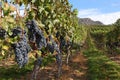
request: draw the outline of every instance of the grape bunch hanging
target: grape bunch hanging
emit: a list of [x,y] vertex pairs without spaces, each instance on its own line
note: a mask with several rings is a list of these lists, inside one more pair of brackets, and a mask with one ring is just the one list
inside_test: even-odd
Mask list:
[[[56,42],[50,34],[48,37],[46,37],[44,36],[42,31],[37,25],[35,20],[31,20],[24,23],[26,24],[26,28],[28,29],[27,31],[24,29],[20,27],[13,28],[12,30],[12,34],[11,35],[7,35],[11,38],[13,38],[18,37],[18,38],[17,42],[12,43],[11,45],[14,51],[15,55],[15,59],[19,67],[20,68],[24,67],[28,62],[28,53],[32,50],[40,50],[42,55],[46,54],[46,50],[47,51],[53,54],[54,52],[58,53],[54,56],[56,59],[56,60],[58,67],[58,74],[60,77],[62,66],[62,55],[61,53],[63,49],[61,48],[67,46],[68,47],[66,42],[64,38],[62,38],[59,34],[57,38],[60,37],[60,38],[59,42],[61,43]],[[35,62],[34,66],[36,66],[40,67],[42,65],[43,61],[41,61],[45,58],[42,56],[39,57],[38,56]],[[5,38],[7,34],[7,33],[4,29],[0,28],[0,38],[4,38],[5,40]],[[32,74],[34,78],[35,77],[37,73],[35,72],[37,72],[39,68],[34,67],[33,72],[34,73],[36,73],[36,74]],[[32,47],[31,44],[34,44]]]
[[14,50],[15,54],[15,59],[21,69],[24,65],[25,67],[25,65],[28,61],[28,54],[30,50],[31,52],[31,49],[28,43],[26,31],[21,29],[22,28],[18,27],[16,28],[15,28],[11,31],[14,33],[10,36],[13,38],[17,36],[20,37],[19,41],[13,44],[11,44]]

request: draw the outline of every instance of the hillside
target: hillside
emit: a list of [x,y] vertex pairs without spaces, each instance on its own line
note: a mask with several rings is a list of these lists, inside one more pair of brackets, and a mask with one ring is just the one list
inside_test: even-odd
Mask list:
[[98,21],[94,21],[89,18],[79,18],[79,24],[90,25],[104,25],[102,22]]

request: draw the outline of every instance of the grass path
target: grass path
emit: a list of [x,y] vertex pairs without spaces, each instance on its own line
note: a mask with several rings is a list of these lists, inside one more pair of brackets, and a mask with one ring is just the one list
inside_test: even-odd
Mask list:
[[84,56],[85,54],[88,59],[88,74],[87,72],[88,76],[88,80],[120,80],[120,65],[114,61],[113,61],[107,56],[105,54],[98,50],[89,50],[84,53]]

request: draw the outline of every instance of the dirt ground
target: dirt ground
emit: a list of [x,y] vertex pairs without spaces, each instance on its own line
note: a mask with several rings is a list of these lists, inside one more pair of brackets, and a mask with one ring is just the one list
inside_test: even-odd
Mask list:
[[118,55],[108,55],[109,58],[119,64],[120,64],[120,54]]
[[[87,59],[83,54],[79,52],[79,53],[74,54],[71,58],[68,65],[66,65],[66,64],[63,60],[62,73],[62,74],[60,78],[59,79],[55,76],[57,76],[57,67],[56,63],[53,63],[48,66],[47,66],[40,70],[39,71],[37,78],[37,80],[88,80],[87,77]],[[120,64],[120,55],[112,56],[114,55],[108,55],[109,58],[119,64]],[[30,80],[31,74],[32,73],[29,73],[25,76],[23,76],[19,79],[15,79],[18,80]],[[2,62],[0,65],[1,66],[3,66],[7,64],[8,66],[14,64],[14,61],[10,62],[11,60],[9,62],[3,61]]]
[[[86,72],[87,74],[87,60],[83,55],[83,54],[78,53],[76,54],[70,59],[69,64],[70,65],[66,65],[65,62],[63,62],[62,73],[61,77],[59,79],[56,77],[57,73],[57,65],[54,63],[49,66],[45,67],[45,68],[40,70],[37,77],[37,80],[87,80],[87,79],[86,75],[87,76]],[[27,78],[30,78],[30,74],[29,75],[28,73]],[[26,80],[31,80],[29,79],[28,79]]]

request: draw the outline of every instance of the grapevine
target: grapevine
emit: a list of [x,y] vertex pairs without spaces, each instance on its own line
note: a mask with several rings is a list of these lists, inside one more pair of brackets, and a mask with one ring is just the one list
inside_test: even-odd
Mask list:
[[[68,53],[65,49],[64,51],[63,47],[67,49],[68,52],[69,48],[70,50],[69,45],[70,47],[69,42],[65,37],[69,37],[72,41],[74,38],[74,32],[78,24],[76,14],[77,16],[77,10],[72,10],[71,8],[73,7],[69,4],[68,0],[56,0],[58,1],[52,0],[10,0],[9,2],[6,0],[2,0],[1,2],[0,11],[2,11],[3,12],[1,16],[0,14],[0,39],[4,41],[4,40],[11,45],[7,45],[8,49],[12,47],[14,51],[15,55],[15,59],[18,64],[19,67],[21,68],[25,66],[28,62],[29,57],[28,57],[30,50],[32,54],[35,51],[41,51],[41,56],[35,56],[36,59],[34,63],[34,66],[32,74],[32,79],[36,79],[36,76],[39,70],[43,63],[44,57],[44,56],[49,54],[50,52],[52,55],[52,56],[56,58],[56,60],[58,67],[58,76],[60,76],[62,68],[62,51],[66,52],[64,53]],[[20,5],[24,5],[24,11],[25,15],[20,16],[19,10],[18,8],[22,6]],[[60,40],[60,35],[64,35],[63,40],[61,38]],[[16,11],[15,12],[17,13],[13,15],[12,12]],[[15,26],[21,26],[19,27],[13,27]],[[17,5],[19,7],[14,7]],[[57,54],[54,55],[54,52],[55,53]]]

